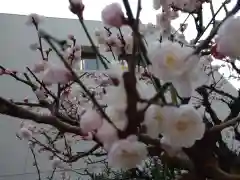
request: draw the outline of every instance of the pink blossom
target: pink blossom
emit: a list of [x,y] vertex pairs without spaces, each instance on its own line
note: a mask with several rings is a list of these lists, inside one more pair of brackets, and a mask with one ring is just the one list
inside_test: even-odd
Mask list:
[[15,74],[18,72],[12,70],[6,69],[5,68],[4,74],[8,75]]
[[94,140],[93,139],[93,133],[92,132],[88,132],[86,136],[82,136],[82,139],[88,141]]
[[69,8],[71,12],[75,14],[80,15],[81,18],[82,16],[82,15],[84,8],[84,3],[83,5],[82,0],[72,0],[68,1],[70,2],[70,7]]
[[53,66],[48,68],[44,71],[42,81],[47,85],[58,84],[56,83],[65,84],[68,82],[73,79],[71,74],[66,68],[56,67]]
[[46,61],[41,60],[43,61],[40,62],[35,64],[32,70],[33,72],[38,73],[45,70],[47,68],[48,64],[48,62]]
[[91,132],[95,130],[96,130],[101,127],[102,123],[102,119],[100,115],[94,110],[87,110],[83,115],[80,121],[80,127],[82,128],[82,132],[85,133]]
[[20,138],[24,139],[29,140],[32,138],[32,133],[28,128],[24,127],[22,127],[19,132],[19,134]]
[[111,26],[119,28],[123,25],[124,21],[124,14],[121,8],[121,5],[118,3],[113,3],[111,4],[106,6],[102,11],[102,19],[105,24]]

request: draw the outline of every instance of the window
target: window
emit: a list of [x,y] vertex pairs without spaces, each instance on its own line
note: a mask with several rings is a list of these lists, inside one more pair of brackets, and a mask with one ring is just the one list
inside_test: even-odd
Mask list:
[[82,46],[82,59],[80,63],[80,68],[83,70],[96,70],[101,69],[101,63],[98,61],[96,53],[92,50],[91,46]]

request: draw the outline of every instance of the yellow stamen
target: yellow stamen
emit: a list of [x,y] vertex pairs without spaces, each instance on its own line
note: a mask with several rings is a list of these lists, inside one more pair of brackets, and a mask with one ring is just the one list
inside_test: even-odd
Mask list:
[[121,68],[123,71],[128,70],[128,67],[123,65],[122,64]]
[[156,120],[158,120],[160,123],[163,119],[161,112],[158,110],[156,114],[156,118],[155,116]]
[[129,152],[128,152],[125,150],[122,151],[122,152],[124,156],[130,158],[136,157],[139,155],[137,153]]
[[168,56],[167,54],[166,60],[166,64],[168,68],[173,69],[176,63],[175,57],[173,55],[169,54]]
[[188,128],[189,124],[190,123],[186,120],[184,119],[182,120],[178,120],[178,122],[176,124],[176,129],[179,131],[184,131]]

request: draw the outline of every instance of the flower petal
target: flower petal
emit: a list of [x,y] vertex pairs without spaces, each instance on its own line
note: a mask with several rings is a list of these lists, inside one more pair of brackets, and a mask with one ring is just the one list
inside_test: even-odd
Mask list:
[[189,78],[190,77],[185,77],[187,76],[179,78],[176,80],[172,81],[172,83],[178,93],[180,97],[185,98],[191,97],[192,93],[192,83]]

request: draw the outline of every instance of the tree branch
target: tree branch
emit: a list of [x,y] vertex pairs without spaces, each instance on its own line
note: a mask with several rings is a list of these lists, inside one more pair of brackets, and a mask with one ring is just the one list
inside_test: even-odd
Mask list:
[[220,131],[221,131],[226,128],[234,125],[238,122],[240,121],[240,115],[238,115],[238,116],[228,121],[222,123],[218,125],[216,125],[209,130],[212,132],[217,131],[215,132]]
[[6,115],[23,119],[26,119],[31,120],[37,123],[39,123],[51,125],[63,132],[67,132],[76,134],[81,135],[81,129],[78,127],[72,126],[66,123],[62,122],[56,117],[55,116],[41,115],[27,110],[14,104],[7,100],[1,97],[0,98],[0,113]]
[[210,86],[210,87],[206,85],[203,85],[202,87],[215,92],[223,96],[225,96],[233,100],[237,99],[237,98],[228,93],[221,90],[214,88],[216,87]]
[[[235,14],[239,11],[240,7],[240,0],[238,0],[235,6],[226,16],[221,22],[217,25],[216,26],[211,32],[209,36],[201,43],[197,47],[194,52],[193,54],[198,54],[202,51],[201,50],[207,47],[209,43],[216,34],[218,30],[222,24],[224,22],[231,16]],[[227,0],[223,3],[224,4],[220,7],[223,7],[225,2],[226,5]],[[216,13],[217,15],[218,10]]]
[[216,124],[220,124],[221,122],[217,116],[217,115],[213,109],[212,108],[208,98],[209,98],[209,94],[205,88],[203,87],[199,87],[195,90],[203,97],[203,103],[202,103],[204,107],[205,107],[207,112],[210,114],[212,121]]

